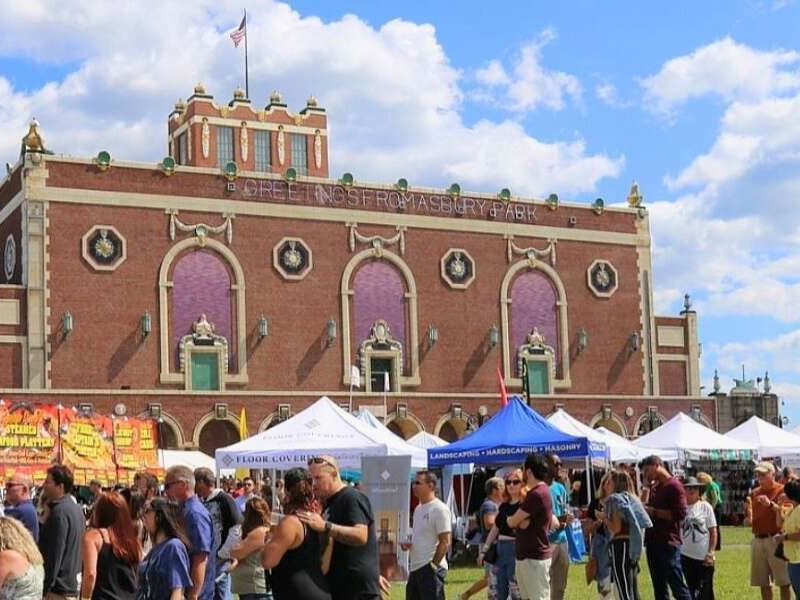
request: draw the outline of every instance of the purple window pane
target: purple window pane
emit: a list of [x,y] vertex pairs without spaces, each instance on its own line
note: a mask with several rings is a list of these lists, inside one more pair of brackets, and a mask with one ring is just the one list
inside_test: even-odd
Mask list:
[[352,285],[354,292],[353,304],[354,352],[358,350],[361,343],[369,337],[370,329],[376,320],[383,319],[388,323],[392,337],[403,344],[403,354],[405,363],[409,353],[406,338],[405,284],[401,274],[391,265],[383,261],[372,261],[361,266],[354,276]]
[[215,333],[228,339],[230,357],[229,362],[229,369],[234,370],[236,363],[236,342],[233,338],[232,331],[233,315],[232,304],[233,294],[230,275],[223,260],[211,251],[197,250],[181,256],[173,270],[173,287],[171,297],[171,318],[170,329],[174,356],[178,356],[180,338],[192,332],[192,326],[202,313],[206,315],[208,321],[215,326]]
[[527,335],[535,328],[544,336],[546,344],[554,348],[556,367],[560,367],[560,341],[558,335],[558,313],[556,292],[549,278],[538,271],[527,271],[515,279],[511,291],[511,346],[512,356],[516,356],[517,349],[526,342]]

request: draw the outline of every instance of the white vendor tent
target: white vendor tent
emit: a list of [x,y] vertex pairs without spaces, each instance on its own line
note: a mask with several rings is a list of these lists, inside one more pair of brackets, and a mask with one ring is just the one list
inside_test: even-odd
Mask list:
[[548,422],[562,432],[573,436],[586,438],[591,443],[608,448],[610,460],[610,448],[607,446],[605,438],[601,433],[570,415],[564,410],[559,408],[547,418]]
[[667,462],[672,462],[678,460],[678,454],[675,450],[647,448],[637,446],[631,441],[603,427],[599,427],[595,430],[604,436],[607,447],[608,445],[612,463],[637,463],[645,457],[653,455],[659,456],[663,460]]
[[439,447],[447,445],[448,442],[439,437],[424,431],[420,431],[407,440],[408,443],[417,447],[425,449]]
[[[194,450],[174,450],[164,449],[158,451],[160,465],[165,469],[178,465],[186,466],[194,470],[198,468],[207,468],[216,472],[216,464],[213,458],[203,452]],[[221,474],[232,474],[233,470],[225,469]]]
[[386,443],[391,455],[411,455],[411,467],[414,469],[427,469],[427,454],[426,450],[411,444],[394,433],[384,425],[367,409],[362,409],[357,413],[356,418],[367,426],[373,429],[375,434]]
[[220,468],[283,469],[306,466],[309,458],[323,454],[334,456],[343,468],[360,469],[362,456],[406,455],[404,449],[398,452],[397,446],[388,444],[375,430],[342,409],[327,397],[322,397],[309,407],[280,424],[230,446],[215,450],[216,465]]
[[633,443],[641,448],[671,449],[677,451],[680,458],[698,459],[702,458],[723,459],[743,459],[750,458],[757,450],[756,445],[751,443],[743,442],[724,436],[709,428],[702,425],[687,415],[681,412],[665,423],[647,434],[636,439]]
[[752,444],[756,446],[761,457],[774,457],[800,454],[800,436],[771,424],[756,416],[752,417],[729,432],[724,436],[743,442]]

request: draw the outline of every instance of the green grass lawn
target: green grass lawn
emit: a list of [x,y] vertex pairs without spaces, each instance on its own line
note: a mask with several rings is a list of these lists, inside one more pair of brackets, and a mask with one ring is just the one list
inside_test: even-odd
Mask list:
[[[742,527],[722,527],[723,549],[717,555],[717,564],[715,576],[715,591],[717,600],[754,600],[761,598],[758,589],[749,587],[750,564],[749,559],[750,530]],[[449,572],[447,581],[446,592],[448,600],[455,599],[458,593],[465,591],[476,580],[482,576],[482,570],[474,566],[461,566],[455,565]],[[589,600],[597,597],[595,585],[590,587],[585,584],[584,569],[583,564],[573,564],[570,569],[566,596],[568,600]],[[639,586],[642,600],[654,600],[646,560],[643,555],[640,566]],[[394,584],[391,595],[391,600],[403,600],[405,596],[404,585]],[[483,592],[472,597],[476,600],[484,600],[487,595]]]

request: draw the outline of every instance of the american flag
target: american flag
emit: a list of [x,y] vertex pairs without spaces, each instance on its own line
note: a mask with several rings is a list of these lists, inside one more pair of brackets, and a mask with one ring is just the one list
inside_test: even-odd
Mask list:
[[230,36],[236,48],[246,36],[246,14],[245,14],[238,28],[231,33]]

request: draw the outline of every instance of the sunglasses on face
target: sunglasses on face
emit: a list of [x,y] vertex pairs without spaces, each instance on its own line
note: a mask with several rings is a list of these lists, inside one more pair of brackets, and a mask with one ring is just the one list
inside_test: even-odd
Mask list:
[[320,465],[320,464],[329,466],[335,470],[338,470],[337,466],[332,463],[331,461],[326,458],[319,456],[313,457],[308,460],[308,466],[311,466],[313,464]]
[[521,484],[521,480],[517,479],[511,479],[513,480],[508,480],[506,481],[506,485],[517,485]]

